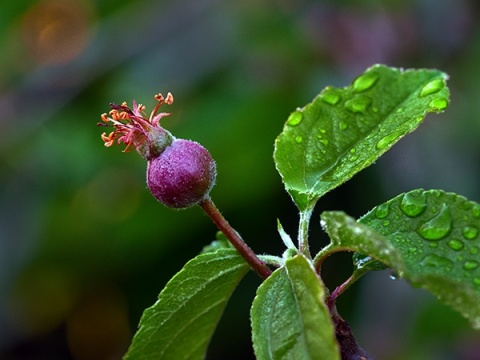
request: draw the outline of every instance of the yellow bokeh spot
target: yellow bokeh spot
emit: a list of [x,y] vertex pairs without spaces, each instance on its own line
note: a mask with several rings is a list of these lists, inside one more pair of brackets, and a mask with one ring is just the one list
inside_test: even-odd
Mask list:
[[36,3],[25,13],[22,23],[22,34],[24,45],[32,58],[38,63],[44,65],[54,65],[63,64],[71,61],[80,55],[87,45],[90,37],[90,27],[93,17],[92,5],[85,1],[59,0],[44,0]]

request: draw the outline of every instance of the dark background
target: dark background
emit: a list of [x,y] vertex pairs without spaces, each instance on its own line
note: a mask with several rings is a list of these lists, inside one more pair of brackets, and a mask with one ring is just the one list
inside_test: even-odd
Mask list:
[[[256,1],[185,0],[175,1],[133,0],[57,0],[19,1],[7,0],[0,7],[0,359],[121,359],[144,308],[152,305],[167,280],[214,238],[216,229],[198,207],[184,211],[170,211],[153,200],[145,185],[145,161],[134,153],[122,154],[118,147],[104,149],[96,124],[110,103],[136,100],[152,109],[154,93],[172,91],[176,100],[163,124],[179,138],[195,139],[209,149],[216,160],[219,173],[212,197],[227,218],[257,252],[279,255],[284,251],[275,226],[278,217],[292,237],[296,236],[297,213],[273,165],[273,142],[291,111],[311,101],[326,85],[345,86],[374,62],[393,66],[438,68],[450,74],[451,105],[445,114],[428,117],[424,124],[369,168],[321,200],[312,220],[311,241],[315,251],[327,240],[320,229],[318,217],[321,210],[343,210],[357,218],[377,204],[412,188],[441,188],[480,202],[480,4],[473,0],[307,1],[286,0]],[[379,359],[480,359],[480,337],[465,320],[422,290],[414,289],[404,282],[390,280],[388,271],[369,274],[339,299],[339,311],[351,324],[360,344]],[[232,297],[206,359],[251,359],[249,307],[260,280],[251,272]],[[351,272],[351,257],[339,255],[325,263],[328,286],[339,285]]]

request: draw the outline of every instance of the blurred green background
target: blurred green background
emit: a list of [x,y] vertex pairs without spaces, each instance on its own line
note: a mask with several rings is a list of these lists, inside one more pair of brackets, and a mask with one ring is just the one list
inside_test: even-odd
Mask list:
[[[296,236],[297,213],[276,172],[272,157],[274,140],[292,110],[307,103],[327,85],[345,86],[368,67],[377,62],[399,67],[434,67],[449,73],[453,101],[445,114],[429,117],[418,131],[404,139],[374,165],[322,199],[312,221],[312,245],[317,250],[326,240],[318,224],[319,211],[341,209],[356,217],[401,192],[416,188],[442,188],[480,202],[480,4],[474,0],[309,1],[303,0],[238,1],[202,0],[157,1],[151,0],[4,0],[0,6],[0,341],[0,359],[120,359],[127,348],[144,308],[153,304],[167,280],[214,238],[216,230],[199,208],[182,211],[167,210],[152,198],[145,186],[145,161],[134,153],[122,154],[119,147],[104,149],[97,123],[110,102],[137,101],[152,109],[154,93],[172,91],[176,102],[167,109],[174,114],[162,123],[178,137],[196,140],[209,149],[216,160],[219,173],[212,197],[227,218],[257,252],[281,255],[283,248],[275,227],[278,217],[292,237]],[[339,311],[350,322],[361,345],[378,359],[480,359],[480,337],[462,318],[437,302],[432,296],[401,281],[390,280],[388,271],[369,274],[339,299]],[[252,272],[233,296],[211,345],[207,359],[253,359],[249,334],[249,307],[260,280]],[[351,258],[340,254],[325,263],[328,286],[336,286],[349,275]]]

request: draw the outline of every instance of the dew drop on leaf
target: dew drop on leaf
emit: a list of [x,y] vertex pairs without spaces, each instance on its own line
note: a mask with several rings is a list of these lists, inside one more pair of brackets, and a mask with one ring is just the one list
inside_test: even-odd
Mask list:
[[357,159],[358,161],[359,155],[353,155],[349,157],[349,161],[351,162],[355,162]]
[[478,254],[479,250],[480,249],[476,246],[472,246],[470,249],[470,254],[474,255]]
[[428,83],[421,89],[420,93],[420,97],[424,97],[435,93],[440,91],[441,90],[445,87],[445,83],[443,79],[436,79]]
[[340,131],[341,130],[346,130],[348,128],[348,124],[345,122],[341,121],[339,124]]
[[330,105],[335,105],[341,100],[341,96],[334,90],[327,88],[320,94],[320,99],[324,102]]
[[398,280],[400,279],[400,275],[395,271],[391,270],[389,276],[390,279],[393,280]]
[[452,218],[450,212],[445,204],[439,214],[422,225],[418,230],[419,235],[428,240],[439,240],[446,236],[450,232],[451,228]]
[[295,142],[299,144],[303,142],[303,140],[302,136],[298,135],[300,136],[296,136],[295,138]]
[[372,73],[368,73],[368,72],[363,74],[354,80],[353,85],[353,90],[357,92],[361,92],[369,89],[376,83],[379,78],[378,74]]
[[389,211],[389,204],[387,203],[385,203],[378,206],[375,211],[375,215],[378,219],[382,219],[386,217],[388,215]]
[[442,190],[434,189],[429,191],[430,193],[431,194],[437,198],[439,198],[444,195],[445,195],[445,192]]
[[426,206],[426,196],[419,191],[411,191],[413,192],[406,193],[403,197],[400,204],[400,208],[402,212],[406,215],[410,217],[415,217],[421,214],[425,210]]
[[475,204],[472,209],[472,213],[475,218],[480,218],[480,206],[479,204]]
[[437,98],[430,101],[430,102],[428,106],[431,108],[438,110],[444,110],[448,105],[448,101],[444,98]]
[[452,239],[447,242],[447,246],[451,249],[455,251],[459,251],[463,249],[464,245],[464,243],[460,240],[456,239]]
[[473,205],[471,202],[465,201],[461,206],[461,207],[463,210],[467,210],[467,211],[471,209],[472,209]]
[[474,226],[466,226],[462,229],[462,233],[465,238],[469,240],[472,240],[476,238],[478,234],[478,229]]
[[360,95],[353,98],[345,102],[345,108],[349,111],[353,113],[362,113],[366,112],[372,101],[370,97],[364,95]]
[[295,126],[299,124],[303,119],[303,115],[301,112],[297,111],[290,115],[287,121],[287,124],[291,126]]
[[416,254],[418,251],[418,249],[414,247],[410,247],[409,249],[408,247],[408,253],[411,254]]
[[384,137],[376,143],[376,148],[380,150],[385,148],[390,144],[395,141],[402,135],[405,133],[401,131],[399,131],[390,134]]
[[479,265],[479,263],[478,262],[474,260],[469,260],[471,261],[466,261],[463,266],[464,269],[467,270],[475,270]]
[[475,285],[479,286],[480,284],[480,278],[474,278],[473,281],[474,285]]
[[421,265],[431,267],[437,268],[441,268],[446,271],[450,271],[453,267],[454,263],[450,260],[444,257],[440,256],[436,254],[430,254],[426,256],[421,260]]

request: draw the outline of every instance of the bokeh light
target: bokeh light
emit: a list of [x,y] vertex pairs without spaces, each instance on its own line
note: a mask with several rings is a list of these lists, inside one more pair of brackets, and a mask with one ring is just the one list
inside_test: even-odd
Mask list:
[[86,1],[79,1],[41,0],[31,6],[23,16],[22,21],[22,32],[24,45],[28,53],[34,61],[40,65],[58,65],[70,62],[79,56],[88,44],[92,29],[91,25],[93,21],[92,5]]

